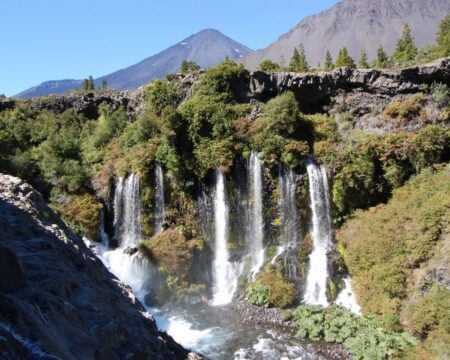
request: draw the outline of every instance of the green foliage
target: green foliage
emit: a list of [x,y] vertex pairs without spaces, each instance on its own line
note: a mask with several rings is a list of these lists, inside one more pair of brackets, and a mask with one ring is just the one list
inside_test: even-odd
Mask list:
[[331,71],[333,70],[335,66],[334,67],[333,59],[329,51],[327,50],[325,57],[325,70],[327,71]]
[[270,265],[260,274],[259,274],[255,281],[248,286],[246,298],[249,302],[255,305],[264,307],[271,306],[282,308],[289,306],[295,299],[295,285],[284,279],[282,274]]
[[446,15],[441,21],[439,25],[439,29],[436,37],[437,47],[437,52],[438,56],[443,57],[445,57],[450,56],[450,15]]
[[356,65],[354,61],[350,56],[346,47],[344,47],[340,49],[335,65],[336,68],[345,67],[356,68]]
[[368,57],[366,51],[362,50],[361,49],[361,53],[360,58],[358,62],[358,67],[364,69],[368,68],[370,67],[368,61]]
[[65,221],[77,232],[82,236],[84,236],[92,240],[97,240],[100,218],[100,212],[103,206],[91,195],[86,193],[82,195],[56,196],[52,200],[52,204],[57,210]]
[[158,263],[160,271],[167,275],[176,277],[181,281],[185,281],[189,275],[192,265],[192,261],[194,257],[194,251],[204,249],[203,241],[198,239],[188,239],[183,233],[183,229],[179,227],[172,229],[168,229],[157,235],[143,242],[139,249],[147,256]]
[[[440,170],[429,169],[424,171],[401,188],[394,190],[393,197],[387,205],[380,205],[365,211],[358,211],[336,234],[337,241],[346,247],[345,256],[346,263],[352,276],[355,289],[358,295],[361,306],[367,311],[387,318],[400,315],[401,305],[408,296],[414,296],[408,288],[411,271],[429,260],[437,243],[448,233],[448,225],[450,217],[450,174],[447,167]],[[410,320],[412,314],[409,311],[407,316]]]
[[426,115],[424,108],[423,110],[424,99],[422,94],[418,94],[408,98],[407,100],[401,101],[393,101],[387,106],[382,114],[388,118],[403,120],[411,120],[416,117],[425,117]]
[[300,44],[299,48],[294,48],[293,52],[289,66],[289,71],[296,72],[305,72],[309,71],[309,65],[307,61],[306,56],[305,50],[303,44]]
[[377,51],[377,57],[376,61],[375,66],[379,68],[387,68],[389,63],[389,58],[382,45],[380,43],[380,45]]
[[95,90],[95,86],[94,81],[92,76],[87,77],[89,78],[83,80],[82,87],[82,91],[85,92],[90,92]]
[[290,92],[287,92],[269,101],[263,108],[262,113],[262,117],[256,120],[252,125],[250,131],[253,136],[252,141],[253,148],[261,152],[264,158],[274,160],[282,157],[286,160],[288,164],[295,166],[309,152],[308,146],[305,140],[310,140],[312,136],[311,124],[306,120],[301,117],[294,94]]
[[247,294],[246,296],[247,300],[250,304],[255,305],[261,307],[268,307],[269,305],[269,291],[270,291],[268,286],[261,284],[257,284],[252,286],[247,290]]
[[403,29],[402,37],[398,40],[395,52],[394,53],[393,58],[398,61],[403,62],[414,60],[418,54],[418,50],[415,44],[414,39],[411,33],[411,29],[409,25],[405,22]]
[[450,105],[450,92],[449,88],[447,84],[439,83],[434,83],[431,88],[431,98],[433,102],[437,105],[439,109],[442,109]]
[[174,83],[158,79],[151,81],[150,85],[145,88],[145,94],[144,94],[147,106],[148,111],[152,112],[158,116],[160,116],[164,109],[169,106],[173,107],[177,105],[181,99],[181,95],[179,87]]
[[261,62],[258,66],[258,70],[269,73],[279,71],[281,68],[279,64],[270,60],[267,59],[262,61]]
[[333,305],[325,309],[316,305],[301,305],[294,313],[293,318],[298,330],[297,334],[301,337],[313,340],[324,340],[328,342],[343,343],[348,349],[354,359],[365,359],[369,360],[378,359],[399,359],[404,357],[405,353],[416,344],[416,339],[405,333],[398,333],[384,330],[379,322],[369,317],[362,317],[356,316],[346,309],[336,305]]
[[180,70],[182,74],[193,73],[198,72],[196,71],[200,70],[200,66],[195,62],[193,61],[183,60],[180,66]]

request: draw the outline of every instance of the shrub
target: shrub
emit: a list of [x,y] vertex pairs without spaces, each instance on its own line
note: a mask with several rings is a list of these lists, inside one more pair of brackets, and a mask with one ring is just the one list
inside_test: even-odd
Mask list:
[[86,193],[81,195],[60,196],[52,199],[52,204],[61,215],[64,220],[78,233],[82,236],[84,236],[92,240],[97,240],[100,218],[100,212],[103,206],[91,195]]
[[144,95],[148,111],[152,112],[158,116],[159,116],[166,107],[171,106],[176,106],[181,99],[181,92],[178,86],[172,82],[156,79],[151,82],[149,86],[146,87]]
[[269,73],[279,71],[281,68],[279,64],[274,62],[270,60],[263,60],[258,66],[258,70]]
[[348,348],[354,359],[365,359],[369,360],[378,359],[389,359],[402,358],[408,350],[416,344],[415,339],[406,333],[396,333],[391,331],[387,331],[382,328],[380,322],[369,317],[360,317],[356,316],[346,309],[336,305],[333,305],[325,309],[316,305],[301,305],[294,313],[293,318],[298,330],[298,336],[314,340],[324,340],[328,342],[343,343]]
[[450,105],[450,93],[449,89],[447,85],[442,83],[434,83],[431,88],[431,98],[434,103],[441,109],[445,108],[446,106]]
[[274,269],[270,264],[264,272],[258,276],[254,283],[251,283],[247,291],[247,300],[251,303],[258,306],[273,306],[283,308],[291,304],[295,299],[295,286],[283,278],[282,274]]
[[396,101],[392,102],[387,106],[383,112],[383,115],[388,118],[402,120],[411,120],[417,117],[422,118],[426,116],[426,112],[423,108],[424,98],[422,94],[418,94],[413,96],[403,101]]
[[188,240],[185,236],[181,227],[169,229],[143,242],[140,247],[140,250],[147,256],[158,263],[160,271],[167,275],[176,277],[181,281],[185,281],[189,274],[191,269],[195,250],[201,250],[204,246],[202,241],[197,239]]

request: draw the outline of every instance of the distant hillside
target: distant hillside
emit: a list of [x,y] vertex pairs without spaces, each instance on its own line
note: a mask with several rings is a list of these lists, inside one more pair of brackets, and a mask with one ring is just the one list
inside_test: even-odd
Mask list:
[[[201,67],[205,68],[216,64],[222,61],[227,57],[231,59],[240,59],[251,53],[252,50],[228,37],[216,30],[210,29],[206,29],[191,36],[155,55],[147,58],[136,64],[94,80],[98,86],[103,80],[107,81],[109,86],[116,89],[133,89],[145,84],[155,78],[162,78],[167,74],[179,71],[180,63],[184,60],[191,60],[197,62]],[[15,98],[27,98],[65,92],[73,88],[80,88],[82,80],[62,80],[60,81],[48,81],[37,86],[26,90],[16,95]]]
[[366,50],[370,59],[374,59],[378,45],[382,44],[390,54],[395,48],[396,42],[402,31],[404,21],[409,23],[416,41],[420,47],[434,42],[439,22],[445,15],[450,13],[450,0],[344,0],[330,9],[319,14],[305,18],[294,28],[264,49],[255,52],[244,58],[244,64],[249,68],[254,68],[264,59],[270,59],[277,62],[284,61],[288,64],[294,47],[303,43],[311,66],[315,66],[319,63],[323,64],[326,51],[329,50],[335,60],[340,47],[347,46],[351,56],[357,59],[362,49]]

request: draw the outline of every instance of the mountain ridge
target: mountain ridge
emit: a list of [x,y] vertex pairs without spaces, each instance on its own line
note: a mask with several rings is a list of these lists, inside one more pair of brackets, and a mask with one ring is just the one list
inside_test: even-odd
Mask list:
[[450,0],[375,0],[343,0],[332,7],[317,14],[304,18],[298,25],[279,37],[267,47],[254,52],[242,60],[246,68],[255,68],[263,59],[269,59],[287,65],[292,54],[294,47],[302,43],[305,48],[308,61],[312,67],[324,62],[326,50],[330,51],[334,59],[341,47],[347,47],[351,56],[357,59],[363,49],[368,53],[369,59],[373,59],[380,44],[382,44],[388,53],[392,53],[401,34],[404,22],[409,22],[418,47],[434,43],[439,21],[450,11]]
[[[113,88],[122,90],[133,89],[143,85],[156,78],[161,78],[170,73],[177,72],[183,60],[195,61],[204,68],[217,64],[227,57],[231,59],[240,59],[253,51],[244,45],[228,37],[217,30],[208,28],[200,31],[182,40],[160,52],[144,59],[135,64],[95,79],[96,86],[100,86],[105,79],[109,86]],[[82,84],[82,80],[66,79],[68,80],[50,80],[25,90],[14,96],[16,98],[28,98],[66,92],[74,88],[81,88]]]

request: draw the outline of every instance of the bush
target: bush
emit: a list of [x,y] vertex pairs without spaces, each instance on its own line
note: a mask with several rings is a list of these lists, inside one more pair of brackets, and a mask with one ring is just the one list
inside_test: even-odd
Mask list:
[[80,195],[60,196],[53,199],[52,204],[61,215],[64,220],[80,235],[92,240],[98,240],[98,233],[100,218],[100,213],[102,206],[95,198],[94,196],[87,194]]
[[402,120],[403,121],[408,121],[418,117],[423,118],[427,115],[423,107],[424,102],[424,98],[422,94],[418,94],[413,96],[403,101],[396,101],[392,102],[387,106],[383,112],[383,114],[386,118]]
[[148,111],[160,116],[162,112],[166,107],[171,106],[177,106],[181,98],[181,92],[178,86],[171,82],[158,79],[152,81],[150,85],[146,87],[144,95]]
[[295,286],[283,278],[282,274],[274,269],[270,264],[264,272],[259,275],[253,284],[251,284],[247,290],[247,300],[251,303],[258,306],[273,306],[283,308],[293,303],[295,299]]
[[431,98],[434,103],[441,109],[445,108],[446,106],[450,105],[450,92],[448,87],[446,84],[438,83],[434,83],[431,88]]
[[279,64],[274,62],[270,60],[263,60],[258,66],[258,70],[269,73],[271,72],[275,72],[281,70],[281,68]]
[[325,308],[315,305],[301,305],[294,313],[293,318],[298,330],[298,336],[314,340],[324,340],[328,342],[343,343],[348,348],[354,359],[365,359],[369,360],[378,359],[398,359],[404,357],[405,353],[416,344],[415,339],[406,333],[397,333],[383,329],[380,322],[369,317],[360,317],[356,316],[346,309],[336,305]]

